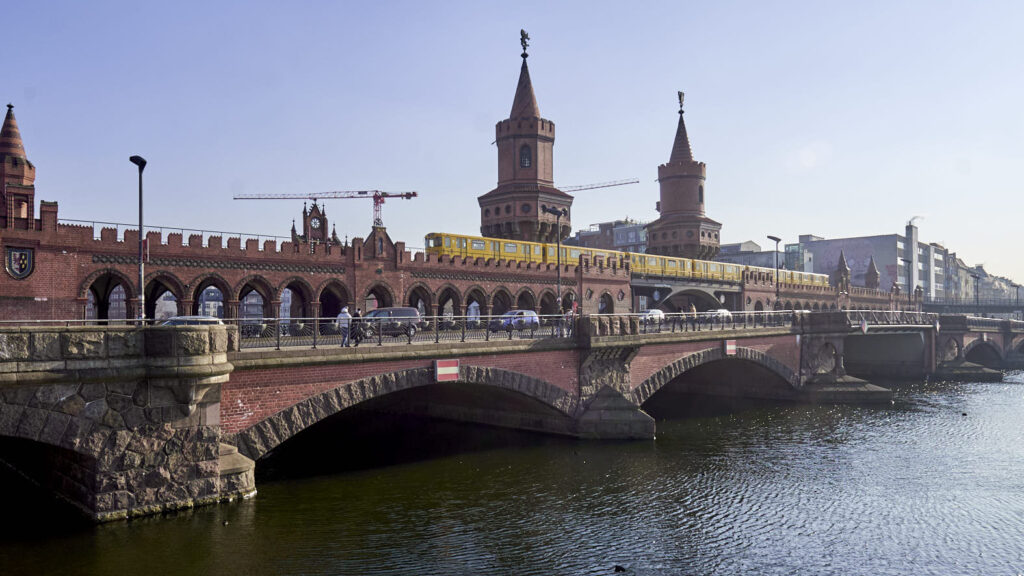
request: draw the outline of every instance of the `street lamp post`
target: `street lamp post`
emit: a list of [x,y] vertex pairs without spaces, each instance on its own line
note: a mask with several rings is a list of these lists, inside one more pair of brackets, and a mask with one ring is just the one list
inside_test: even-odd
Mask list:
[[971,276],[974,280],[974,286],[976,309],[976,316],[980,316],[980,300],[979,285],[980,275],[976,274],[971,274]]
[[562,314],[561,275],[561,263],[560,258],[561,254],[560,243],[561,234],[560,229],[560,218],[568,213],[566,208],[557,208],[549,206],[542,206],[542,211],[546,213],[554,215],[556,218],[556,264],[557,268],[556,273],[556,300],[559,304],[558,314]]
[[776,291],[775,308],[777,311],[779,308],[780,288],[779,283],[779,245],[781,238],[772,235],[768,235],[767,238],[775,242],[775,287]]
[[138,268],[138,304],[139,308],[137,318],[141,321],[145,319],[144,267],[144,242],[145,234],[143,224],[143,171],[147,163],[143,157],[136,155],[132,155],[129,160],[138,167],[139,181],[139,245]]

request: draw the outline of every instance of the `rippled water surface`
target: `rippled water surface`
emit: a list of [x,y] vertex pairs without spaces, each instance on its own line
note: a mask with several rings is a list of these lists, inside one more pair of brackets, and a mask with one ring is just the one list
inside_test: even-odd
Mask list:
[[[658,424],[658,439],[652,442],[586,443],[437,423],[398,433],[356,437],[344,426],[324,431],[265,467],[257,499],[164,518],[92,527],[73,524],[8,476],[3,481],[4,526],[0,531],[0,574],[80,573],[85,574],[611,574],[617,564],[629,574],[731,574],[1016,575],[1024,570],[1024,376],[1012,373],[1004,383],[901,385],[894,406],[768,406],[716,410]],[[280,470],[292,470],[301,462],[305,476],[283,478]]]

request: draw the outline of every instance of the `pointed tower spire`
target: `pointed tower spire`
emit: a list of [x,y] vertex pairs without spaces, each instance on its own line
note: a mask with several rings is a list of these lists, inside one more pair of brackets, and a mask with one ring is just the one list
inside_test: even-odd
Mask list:
[[526,54],[524,51],[520,75],[510,115],[510,119],[528,118],[540,118],[541,116],[530,77],[526,59]]
[[874,289],[878,289],[880,285],[880,274],[874,261],[873,256],[871,256],[868,268],[865,274],[865,287]]
[[688,138],[683,115],[684,115],[684,92],[678,91],[679,105],[679,119],[675,138],[670,158],[670,163],[687,162],[693,162],[693,157],[692,152]]
[[838,262],[837,269],[838,272],[849,272],[850,269],[847,263],[845,256],[844,250],[841,250]]
[[13,104],[8,104],[5,118],[0,133],[0,157],[12,156],[20,158],[25,158],[26,156],[18,127],[13,111]]

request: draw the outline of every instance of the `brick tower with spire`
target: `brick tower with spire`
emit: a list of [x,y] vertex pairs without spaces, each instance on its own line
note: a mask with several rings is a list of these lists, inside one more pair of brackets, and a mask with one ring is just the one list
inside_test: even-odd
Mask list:
[[[522,30],[521,43],[523,47],[521,71],[510,116],[496,124],[496,143],[498,151],[498,182],[496,188],[478,198],[481,214],[481,234],[485,236],[529,241],[554,242],[557,237],[566,238],[572,232],[569,211],[573,197],[556,189],[553,182],[553,146],[555,138],[555,123],[541,117],[527,66],[527,50],[529,36]],[[560,220],[560,227],[556,225],[556,216],[543,211],[545,207],[567,210]]]
[[712,259],[719,253],[719,236],[721,224],[707,217],[705,213],[704,185],[706,176],[706,164],[694,160],[687,134],[683,116],[683,93],[679,92],[679,120],[669,162],[658,167],[658,175],[660,186],[660,201],[656,205],[661,217],[647,226],[648,234],[647,249],[649,253],[691,258]]
[[35,190],[34,186],[35,174],[35,167],[27,158],[13,110],[13,105],[8,104],[5,118],[0,133],[0,201],[0,227],[7,228],[30,229],[34,220]]

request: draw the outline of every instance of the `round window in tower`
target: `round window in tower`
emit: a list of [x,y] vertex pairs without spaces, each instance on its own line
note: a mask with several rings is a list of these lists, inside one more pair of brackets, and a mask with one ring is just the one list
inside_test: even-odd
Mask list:
[[526,203],[524,203],[521,208],[522,212],[525,214],[530,212],[531,208],[530,204]]
[[693,230],[688,230],[686,234],[687,236],[687,238],[693,238],[694,234]]

